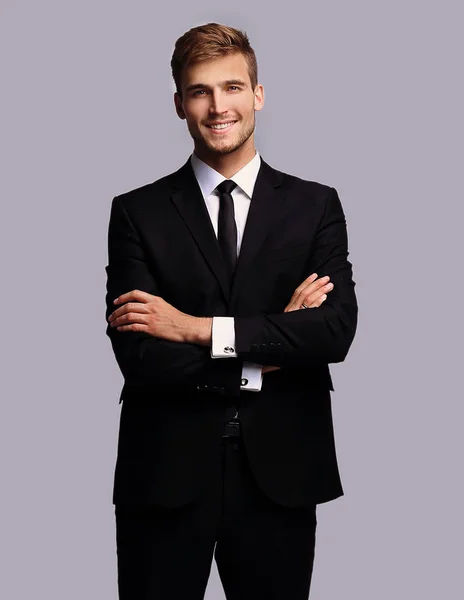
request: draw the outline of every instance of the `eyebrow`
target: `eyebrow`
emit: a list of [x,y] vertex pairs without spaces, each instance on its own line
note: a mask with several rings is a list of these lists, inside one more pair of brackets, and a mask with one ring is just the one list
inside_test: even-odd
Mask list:
[[[218,83],[222,86],[229,85],[240,85],[244,87],[246,87],[246,82],[240,79],[232,79],[230,80],[226,80]],[[193,90],[200,89],[207,89],[211,87],[206,84],[202,83],[196,83],[190,85],[186,87],[186,91],[187,93]]]

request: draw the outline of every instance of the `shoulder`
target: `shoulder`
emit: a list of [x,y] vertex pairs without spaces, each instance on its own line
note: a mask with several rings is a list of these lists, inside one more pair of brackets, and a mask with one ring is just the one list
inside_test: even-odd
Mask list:
[[180,168],[156,180],[121,193],[115,196],[112,201],[110,212],[113,215],[125,214],[127,218],[134,222],[142,222],[150,215],[163,214],[167,206],[170,202],[171,195],[183,180],[188,175],[190,163],[188,159]]
[[327,218],[335,217],[344,219],[344,210],[337,190],[331,185],[278,170],[270,166],[264,161],[262,161],[264,169],[263,174],[271,180],[273,184],[279,186],[284,194],[286,203],[289,207],[293,207],[298,211],[303,211],[299,214],[310,214],[311,218],[322,221]]
[[262,165],[263,173],[277,183],[281,185],[287,190],[291,190],[308,194],[324,195],[327,196],[333,188],[329,185],[321,182],[310,179],[306,179],[302,177],[274,168],[262,159]]
[[154,181],[121,193],[115,196],[115,200],[122,203],[125,207],[134,206],[156,198],[161,198],[169,195],[174,185],[177,176],[180,170],[177,170]]
[[262,159],[263,175],[272,181],[273,184],[279,186],[284,191],[286,195],[296,198],[300,200],[325,205],[333,196],[337,196],[337,192],[334,187],[322,182],[310,179],[306,179],[300,176],[285,172],[272,167]]

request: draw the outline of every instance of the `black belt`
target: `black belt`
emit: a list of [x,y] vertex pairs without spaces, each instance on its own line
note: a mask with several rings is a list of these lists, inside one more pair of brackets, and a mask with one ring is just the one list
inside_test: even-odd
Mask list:
[[237,420],[232,420],[228,422],[227,422],[224,428],[222,437],[225,438],[233,437],[238,438],[236,437],[241,437],[241,426],[239,421]]

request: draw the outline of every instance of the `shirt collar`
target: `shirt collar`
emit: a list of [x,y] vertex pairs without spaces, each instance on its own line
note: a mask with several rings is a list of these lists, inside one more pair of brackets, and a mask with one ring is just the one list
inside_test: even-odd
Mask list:
[[[193,152],[191,158],[191,165],[199,185],[204,198],[208,197],[222,181],[226,179],[225,177],[196,156]],[[260,156],[257,151],[255,156],[231,178],[248,196],[251,199],[261,162]]]

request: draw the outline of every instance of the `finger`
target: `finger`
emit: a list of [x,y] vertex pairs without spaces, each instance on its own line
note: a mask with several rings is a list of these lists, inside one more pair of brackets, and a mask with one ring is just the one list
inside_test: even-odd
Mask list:
[[313,308],[320,307],[325,300],[327,299],[327,295],[325,294],[323,294],[310,305],[309,304],[308,308]]
[[148,315],[134,312],[130,312],[123,314],[116,318],[111,321],[110,326],[118,328],[120,326],[136,324],[146,325],[148,320]]
[[139,302],[145,303],[151,301],[155,296],[146,292],[136,289],[135,289],[120,296],[113,301],[114,304],[119,304],[133,300]]
[[334,288],[334,284],[330,282],[324,285],[317,290],[309,293],[304,294],[303,298],[301,300],[301,304],[305,304],[308,306],[317,301],[323,294],[327,294]]
[[292,297],[292,299],[300,294],[302,290],[303,290],[310,284],[316,280],[318,276],[315,272],[308,277],[296,288]]
[[296,310],[299,306],[296,301],[298,297],[302,290],[306,289],[307,286],[314,282],[317,278],[317,274],[313,273],[300,284],[295,290],[288,304],[287,303],[286,311]]
[[120,326],[116,327],[117,331],[139,331],[148,333],[149,329],[147,325],[145,325],[138,323],[132,323],[134,324],[123,325],[125,326]]
[[290,310],[296,310],[300,309],[303,303],[307,304],[306,299],[310,297],[311,294],[317,294],[317,296],[314,296],[311,301],[315,299],[321,293],[321,289],[330,279],[327,275],[321,278],[312,282],[300,285],[295,292],[289,304]]
[[109,323],[110,322],[122,315],[128,312],[135,312],[146,313],[147,311],[145,303],[135,303],[131,302],[125,304],[111,313],[108,318]]
[[264,374],[268,372],[280,369],[280,367],[276,366],[264,365],[262,368],[262,373]]

